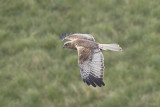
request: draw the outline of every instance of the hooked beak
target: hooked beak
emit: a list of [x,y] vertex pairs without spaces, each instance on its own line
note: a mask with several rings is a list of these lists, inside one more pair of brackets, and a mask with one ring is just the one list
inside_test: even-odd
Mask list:
[[63,48],[65,48],[65,45],[63,45]]

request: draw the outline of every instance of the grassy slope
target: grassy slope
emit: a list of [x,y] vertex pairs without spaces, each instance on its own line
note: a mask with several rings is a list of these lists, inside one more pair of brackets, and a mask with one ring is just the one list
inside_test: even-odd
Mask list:
[[[69,107],[74,106],[87,106],[121,107],[155,107],[160,106],[160,77],[159,73],[160,67],[160,16],[160,2],[157,0],[106,0],[99,0],[95,1],[89,0],[67,0],[40,0],[0,0],[0,107],[41,107],[62,106],[64,105]],[[123,49],[123,52],[103,52],[105,59],[105,66],[106,66],[104,78],[106,86],[101,88],[97,88],[89,87],[81,81],[80,73],[77,62],[77,53],[78,52],[62,48],[63,43],[59,39],[59,35],[66,32],[92,33],[97,41],[103,43],[119,43]]]

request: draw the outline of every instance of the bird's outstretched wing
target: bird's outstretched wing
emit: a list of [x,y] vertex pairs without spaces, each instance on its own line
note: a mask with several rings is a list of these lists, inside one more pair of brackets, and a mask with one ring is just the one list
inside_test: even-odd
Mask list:
[[104,58],[102,52],[101,53],[100,49],[93,49],[81,47],[77,47],[78,53],[78,61],[80,69],[81,75],[83,82],[88,84],[89,85],[93,85],[91,86],[96,87],[98,85],[100,87],[105,85],[103,81],[104,65]]
[[60,39],[61,39],[62,42],[64,39],[70,40],[83,39],[90,40],[91,41],[95,41],[93,36],[90,34],[85,34],[73,33],[75,34],[69,33],[71,34],[62,34]]

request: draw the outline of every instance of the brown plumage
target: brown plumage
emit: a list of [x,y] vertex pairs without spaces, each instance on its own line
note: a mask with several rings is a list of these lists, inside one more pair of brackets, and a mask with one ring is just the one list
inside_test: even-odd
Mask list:
[[65,42],[63,47],[66,48],[68,48],[79,51],[78,52],[78,62],[80,69],[81,75],[83,82],[87,83],[89,85],[93,85],[91,86],[96,87],[98,85],[100,87],[105,85],[104,81],[103,83],[104,65],[104,58],[102,53],[101,50],[105,50],[120,51],[121,49],[122,48],[118,46],[120,45],[114,44],[102,44],[96,43],[93,36],[89,34],[81,34],[77,33],[75,34],[70,34],[62,35],[61,38],[62,42],[64,39],[71,40],[66,42]]

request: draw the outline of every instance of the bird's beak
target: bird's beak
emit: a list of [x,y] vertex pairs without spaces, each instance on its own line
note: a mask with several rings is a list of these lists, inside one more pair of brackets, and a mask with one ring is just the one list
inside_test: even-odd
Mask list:
[[63,48],[65,48],[65,45],[63,45]]

